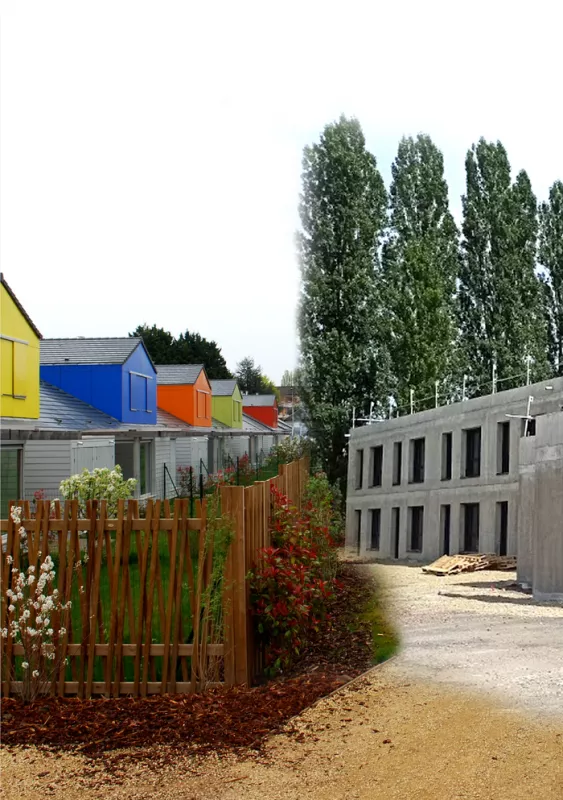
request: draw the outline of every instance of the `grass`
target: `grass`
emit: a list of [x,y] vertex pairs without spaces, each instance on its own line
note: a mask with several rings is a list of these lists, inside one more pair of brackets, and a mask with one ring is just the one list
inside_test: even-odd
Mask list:
[[370,626],[372,637],[373,663],[378,664],[387,660],[397,651],[399,644],[398,634],[389,620],[388,611],[382,601],[380,588],[375,580],[371,579],[370,583],[373,588],[362,612],[359,617],[359,622]]

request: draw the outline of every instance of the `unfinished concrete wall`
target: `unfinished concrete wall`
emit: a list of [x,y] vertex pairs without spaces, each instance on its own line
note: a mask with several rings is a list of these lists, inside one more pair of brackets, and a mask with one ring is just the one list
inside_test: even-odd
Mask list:
[[533,579],[533,553],[534,529],[536,510],[536,477],[535,473],[536,437],[521,438],[519,449],[519,489],[517,523],[518,534],[517,539],[517,580],[525,588],[531,588]]

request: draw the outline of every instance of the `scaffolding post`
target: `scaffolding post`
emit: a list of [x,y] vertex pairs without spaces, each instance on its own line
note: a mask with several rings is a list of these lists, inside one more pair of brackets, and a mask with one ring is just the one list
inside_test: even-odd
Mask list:
[[462,401],[464,401],[467,399],[466,396],[467,375],[465,374],[463,375],[462,394]]
[[438,408],[439,402],[439,382],[437,379],[435,382],[435,408]]
[[525,359],[526,361],[526,385],[530,385],[531,379],[531,367],[532,357],[528,354]]
[[414,389],[410,388],[410,413],[413,414],[414,412]]
[[496,361],[493,361],[492,370],[492,394],[496,394],[497,382],[497,368]]

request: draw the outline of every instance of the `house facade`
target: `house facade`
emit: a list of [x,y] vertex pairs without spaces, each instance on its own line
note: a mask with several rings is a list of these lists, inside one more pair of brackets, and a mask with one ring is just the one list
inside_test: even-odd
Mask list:
[[516,554],[518,529],[520,441],[524,437],[534,435],[536,417],[561,410],[563,403],[563,377],[368,425],[350,430],[347,505],[346,543],[362,556],[370,558],[407,558],[423,562],[432,560],[443,554],[466,552],[495,552],[501,554]]
[[41,344],[41,378],[47,382],[118,420],[133,425],[154,425],[157,421],[157,405],[156,370],[141,339],[134,337],[121,338],[98,338],[44,339]]
[[190,425],[202,428],[211,428],[212,422],[212,390],[203,365],[157,365],[157,401],[158,407],[166,411]]
[[39,360],[41,335],[1,273],[0,274],[0,360],[1,364],[0,377],[0,416],[33,419],[37,419],[40,413],[39,394]]
[[210,382],[212,393],[212,418],[216,420],[230,428],[235,429],[242,429],[242,418],[243,398],[237,383],[233,378],[229,380],[211,380]]
[[278,405],[275,395],[245,395],[243,397],[243,413],[257,420],[272,429],[277,429],[278,425]]

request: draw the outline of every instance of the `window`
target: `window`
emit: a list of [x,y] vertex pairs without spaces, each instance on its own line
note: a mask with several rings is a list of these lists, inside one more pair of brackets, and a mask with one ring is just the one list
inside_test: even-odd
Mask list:
[[383,446],[381,445],[371,448],[371,486],[376,487],[380,487],[382,484],[383,452]]
[[233,416],[235,422],[240,422],[242,419],[242,415],[241,411],[242,405],[239,401],[234,401],[234,405]]
[[441,480],[450,480],[452,477],[452,432],[442,433],[442,450],[441,473]]
[[1,335],[1,378],[2,394],[17,399],[25,400],[27,395],[27,359],[28,343],[20,340],[14,340]]
[[522,420],[522,429],[521,436],[536,436],[536,418],[528,418]]
[[507,555],[508,549],[508,501],[502,501],[496,503],[496,524],[497,530],[496,534],[497,546],[497,551],[500,556],[504,556]]
[[497,426],[497,474],[509,474],[510,439],[510,425],[509,421],[499,422]]
[[463,512],[462,517],[464,529],[463,530],[463,551],[469,553],[475,553],[479,552],[479,535],[480,511],[478,503],[467,503],[462,505]]
[[197,401],[197,417],[202,419],[209,416],[208,409],[211,401],[209,393],[199,390],[196,391]]
[[141,442],[140,447],[140,468],[139,491],[140,495],[152,494],[152,442]]
[[400,485],[402,477],[402,442],[395,442],[393,446],[393,470],[392,481],[393,485]]
[[425,464],[425,438],[419,438],[410,441],[410,483],[420,483],[424,482]]
[[0,513],[2,519],[7,519],[9,502],[12,500],[17,500],[21,499],[21,468],[22,452],[21,448],[7,447],[2,447],[0,455]]
[[370,528],[371,532],[370,541],[370,549],[379,551],[380,547],[381,512],[381,509],[371,509],[370,512],[371,520],[371,524]]
[[130,372],[130,409],[133,411],[147,412],[149,409],[148,382],[151,377],[134,372]]
[[480,476],[481,456],[481,427],[463,430],[464,456],[464,472],[461,477],[471,478]]
[[423,538],[423,530],[424,510],[424,506],[414,506],[409,508],[409,545],[408,550],[412,552],[422,552]]
[[355,467],[356,471],[355,478],[355,489],[361,489],[363,484],[363,457],[364,453],[363,449],[361,449],[356,451]]
[[392,510],[391,520],[392,538],[393,554],[395,559],[399,559],[400,549],[400,507],[393,507]]
[[362,514],[361,510],[356,510],[355,513],[356,537],[357,552],[360,553],[361,547],[361,536],[362,518]]
[[451,506],[448,504],[440,506],[440,518],[441,542],[440,553],[443,555],[450,555],[450,539],[451,517]]

